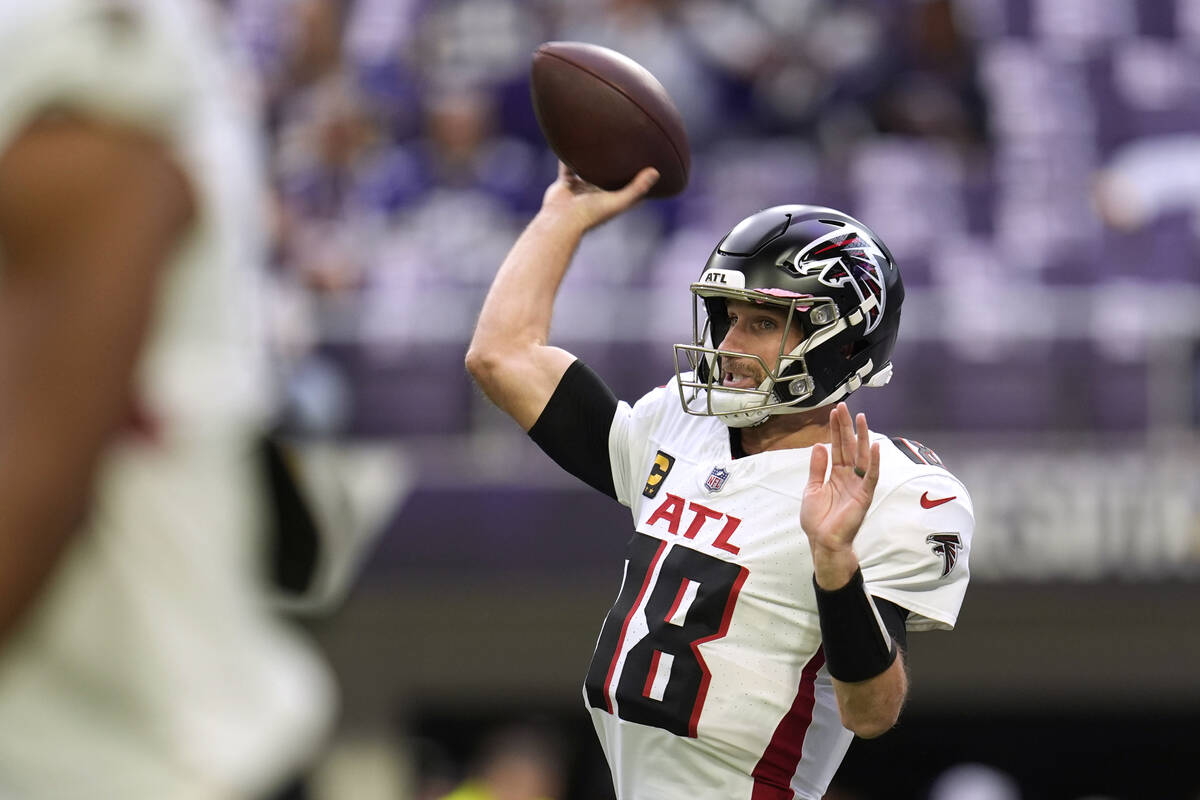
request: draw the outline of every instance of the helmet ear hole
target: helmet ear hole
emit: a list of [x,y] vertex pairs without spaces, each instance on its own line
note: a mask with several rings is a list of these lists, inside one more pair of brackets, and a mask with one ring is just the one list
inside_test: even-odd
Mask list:
[[870,345],[866,340],[860,339],[856,339],[841,346],[841,355],[847,360],[852,359],[868,349]]

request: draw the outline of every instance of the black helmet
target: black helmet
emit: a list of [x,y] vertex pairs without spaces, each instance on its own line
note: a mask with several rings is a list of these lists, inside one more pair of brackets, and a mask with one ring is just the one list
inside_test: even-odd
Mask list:
[[[676,371],[683,405],[688,413],[721,417],[731,427],[755,425],[773,414],[796,413],[837,402],[864,385],[883,386],[891,377],[890,357],[896,340],[904,292],[900,274],[888,249],[874,233],[852,217],[832,209],[805,205],[784,205],[765,209],[743,220],[724,237],[709,258],[699,281],[693,284],[693,344],[675,346]],[[765,364],[758,356],[719,349],[729,327],[725,303],[730,299],[780,306],[788,310],[777,364]],[[716,362],[723,354],[758,360],[768,377],[757,389],[722,387]],[[805,337],[790,354],[782,351],[790,328],[799,325]],[[698,302],[703,301],[708,319],[701,323]]]

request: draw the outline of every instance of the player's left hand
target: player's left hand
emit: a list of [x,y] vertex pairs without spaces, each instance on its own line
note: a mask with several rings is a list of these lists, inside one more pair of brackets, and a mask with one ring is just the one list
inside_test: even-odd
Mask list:
[[[814,571],[818,584],[827,589],[838,589],[850,580],[859,565],[852,545],[869,507],[879,478],[880,453],[879,444],[871,444],[865,415],[860,413],[853,423],[845,403],[839,403],[830,414],[831,443],[828,452],[823,445],[815,445],[810,463],[809,480],[804,492],[801,514],[801,526],[808,538],[813,555]],[[833,462],[827,480],[825,475],[831,457]]]

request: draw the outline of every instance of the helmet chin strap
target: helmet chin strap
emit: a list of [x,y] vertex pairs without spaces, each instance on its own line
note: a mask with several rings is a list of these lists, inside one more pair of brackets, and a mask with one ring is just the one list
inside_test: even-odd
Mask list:
[[[863,386],[878,388],[887,384],[892,376],[892,363],[888,362],[865,382],[862,378],[872,372],[873,365],[869,360],[858,372],[852,375],[820,403],[809,406],[793,405],[768,409],[760,407],[765,404],[757,395],[728,391],[714,386],[709,390],[712,394],[710,400],[711,408],[720,414],[720,419],[729,427],[736,428],[754,427],[766,421],[770,416],[801,413],[835,404]],[[768,376],[758,387],[758,391],[767,391],[779,382]]]
[[[767,398],[754,395],[731,391],[714,386],[709,390],[711,394],[709,402],[712,409],[727,426],[735,428],[751,427],[766,421],[771,412],[761,407]],[[765,392],[773,383],[773,379],[768,377],[757,387]]]

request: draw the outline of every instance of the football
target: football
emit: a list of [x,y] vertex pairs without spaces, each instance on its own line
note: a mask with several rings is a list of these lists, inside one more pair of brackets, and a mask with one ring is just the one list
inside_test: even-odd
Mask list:
[[687,186],[690,168],[690,150],[683,120],[665,89],[651,73],[635,61],[611,49],[580,42],[545,42],[532,54],[531,89],[533,106],[541,131],[557,157],[583,179],[605,190],[622,188],[644,167],[654,166],[661,175],[647,195],[660,198],[677,194]]

